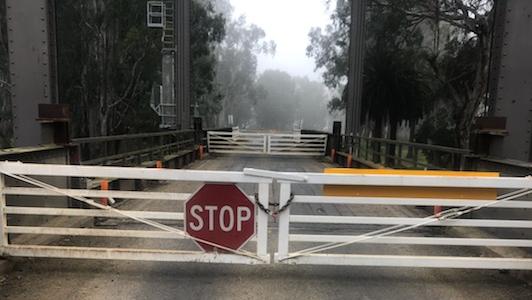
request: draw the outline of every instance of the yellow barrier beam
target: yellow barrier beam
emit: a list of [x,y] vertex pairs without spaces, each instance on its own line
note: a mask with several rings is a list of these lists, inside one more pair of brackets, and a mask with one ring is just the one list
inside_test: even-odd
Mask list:
[[[454,188],[432,187],[411,187],[389,186],[358,186],[354,185],[350,186],[328,185],[323,186],[323,192],[325,196],[382,197],[421,198],[456,199],[481,200],[495,200],[497,196],[497,190],[486,188]],[[356,169],[330,168],[323,171],[328,174],[374,175],[400,175],[423,176],[444,176],[467,177],[500,177],[499,173],[491,172],[469,172],[445,171],[398,170],[384,169]]]

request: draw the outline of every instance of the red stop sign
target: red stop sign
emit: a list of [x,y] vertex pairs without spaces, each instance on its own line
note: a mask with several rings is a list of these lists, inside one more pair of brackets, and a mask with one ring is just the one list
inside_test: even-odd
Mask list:
[[[185,203],[185,231],[191,236],[199,239],[217,244],[230,249],[237,250],[243,246],[255,233],[255,206],[243,192],[234,184],[206,184]],[[215,247],[201,242],[196,242],[202,249],[208,252],[213,252]]]

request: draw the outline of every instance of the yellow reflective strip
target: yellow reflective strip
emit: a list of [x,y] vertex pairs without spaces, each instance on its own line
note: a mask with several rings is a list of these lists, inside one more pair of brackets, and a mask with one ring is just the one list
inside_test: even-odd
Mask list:
[[[455,188],[433,187],[405,187],[383,186],[347,186],[325,185],[323,191],[325,196],[366,197],[387,197],[410,198],[428,198],[451,199],[486,200],[495,200],[497,196],[497,189],[475,188]],[[377,175],[401,175],[424,176],[453,176],[476,177],[499,177],[499,173],[489,172],[468,172],[446,171],[429,171],[409,170],[371,169],[325,169],[324,172],[328,174]]]

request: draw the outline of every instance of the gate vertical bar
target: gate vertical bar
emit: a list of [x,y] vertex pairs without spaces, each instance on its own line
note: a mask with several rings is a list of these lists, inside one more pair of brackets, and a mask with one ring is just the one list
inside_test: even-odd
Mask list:
[[[3,248],[8,246],[7,221],[6,208],[6,198],[4,193],[5,187],[5,176],[2,174],[0,174],[0,250]],[[2,252],[3,251],[0,251],[0,256]]]
[[263,153],[267,153],[269,152],[267,146],[268,148],[268,136],[265,135],[263,138]]
[[328,136],[326,136],[324,137],[323,148],[324,156],[327,156],[328,153],[327,152]]
[[[288,207],[278,216],[279,223],[278,232],[279,230],[278,243],[278,251],[276,256],[276,260],[279,261],[279,260],[287,257],[289,252],[289,226],[290,212],[290,208]],[[291,191],[291,187],[290,183],[280,183],[279,200],[279,207],[283,207],[287,204],[290,197]]]
[[210,152],[211,150],[211,133],[209,132],[207,132],[207,151]]
[[[269,215],[261,210],[259,210],[258,218],[257,239],[257,255],[261,257],[268,255],[268,248],[267,250],[268,240],[267,238],[268,234],[268,221]],[[260,183],[258,189],[258,193],[259,197],[258,201],[265,207],[269,207],[269,192],[270,184],[264,183]]]

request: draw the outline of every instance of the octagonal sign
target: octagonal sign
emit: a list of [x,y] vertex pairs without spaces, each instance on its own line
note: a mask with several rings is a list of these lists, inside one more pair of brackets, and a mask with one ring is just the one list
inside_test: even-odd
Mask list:
[[[238,250],[250,239],[255,235],[255,204],[248,198],[246,194],[233,184],[206,184],[195,193],[185,204],[185,231],[191,236],[206,241],[234,250]],[[197,243],[204,251],[209,252],[216,251],[215,247],[198,241]]]

